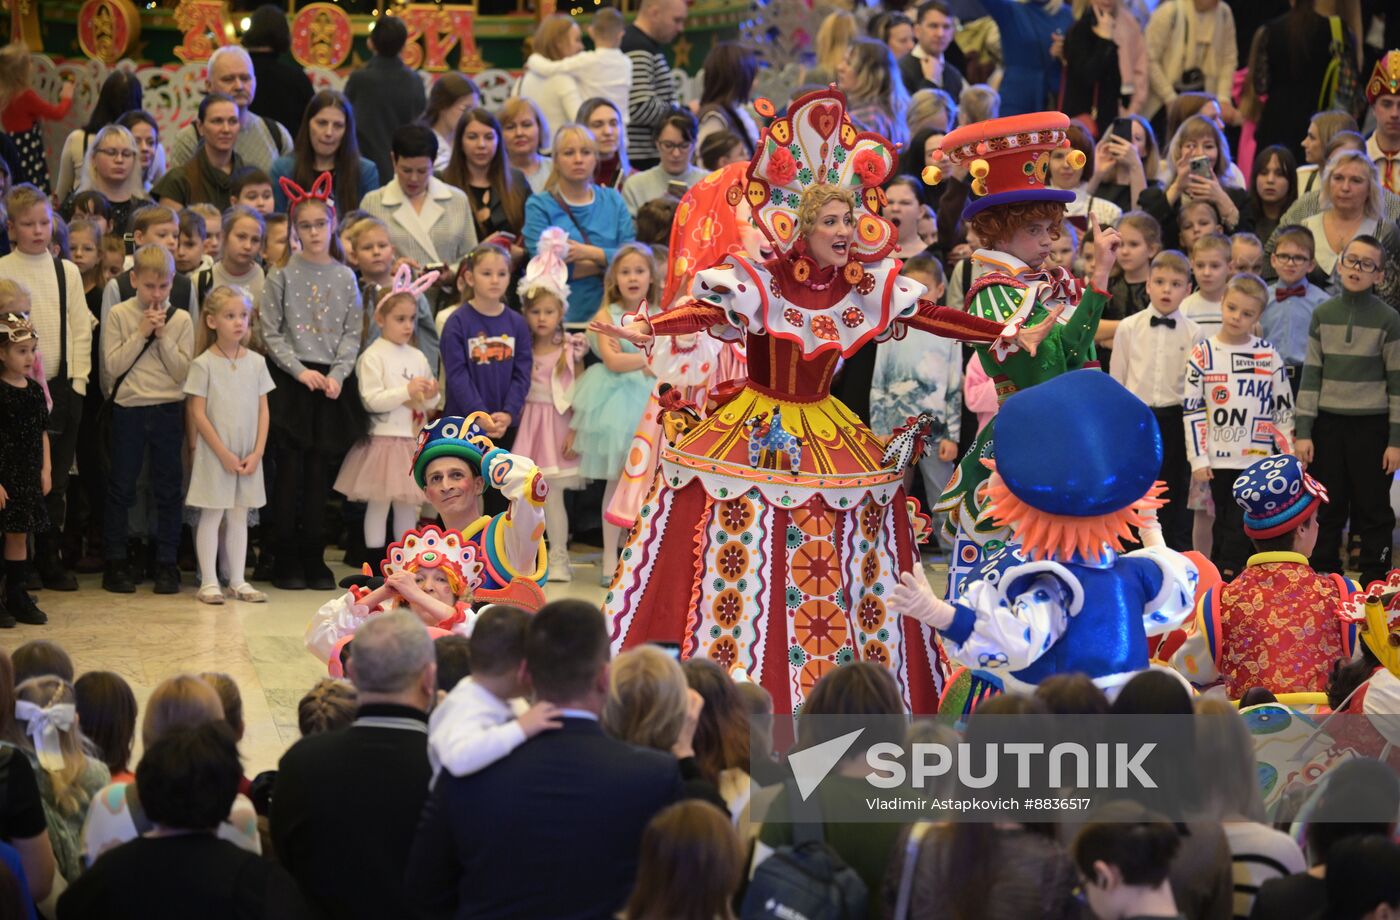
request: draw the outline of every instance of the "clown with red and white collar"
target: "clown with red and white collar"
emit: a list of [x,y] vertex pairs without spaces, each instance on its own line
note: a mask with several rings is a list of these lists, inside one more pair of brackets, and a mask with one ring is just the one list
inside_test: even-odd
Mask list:
[[1400,50],[1390,50],[1377,62],[1365,89],[1366,101],[1375,117],[1376,127],[1366,144],[1366,153],[1376,165],[1384,188],[1395,194],[1400,194]]
[[1276,694],[1325,692],[1334,662],[1351,657],[1355,642],[1355,624],[1337,617],[1336,610],[1356,592],[1357,585],[1339,575],[1314,572],[1308,560],[1317,538],[1317,512],[1328,501],[1325,488],[1306,473],[1297,457],[1282,455],[1259,460],[1241,473],[1232,486],[1235,500],[1244,511],[1244,529],[1258,549],[1235,579],[1203,593],[1193,623],[1170,658],[1172,666],[1200,688],[1222,681],[1231,699],[1240,699],[1250,688],[1261,687]]
[[[1061,113],[1043,112],[990,120],[962,127],[946,136],[933,155],[938,164],[924,170],[925,182],[938,184],[946,168],[965,168],[971,179],[971,195],[962,215],[983,245],[971,258],[978,277],[967,292],[964,308],[975,317],[1012,324],[1036,324],[1050,316],[1060,322],[1034,353],[999,342],[976,346],[981,364],[996,386],[999,403],[1023,390],[1094,361],[1093,338],[1109,296],[1106,291],[1120,241],[1116,230],[1094,228],[1095,271],[1085,291],[1067,270],[1046,264],[1053,238],[1059,234],[1067,204],[1074,200],[1074,193],[1050,187],[1048,171],[1052,152],[1069,146],[1069,119]],[[1005,539],[1005,533],[989,521],[980,489],[989,474],[982,461],[991,458],[996,419],[982,430],[933,509],[948,513],[948,530],[961,530],[979,544]],[[1082,165],[1083,153],[1070,151],[1071,162]],[[958,574],[959,560],[954,558],[952,575]]]
[[[968,695],[973,700],[990,689],[1026,693],[1052,675],[1079,672],[1087,675],[1110,696],[1150,664],[1149,638],[1172,631],[1191,614],[1199,574],[1190,559],[1166,547],[1155,515],[1164,485],[1155,481],[1162,454],[1160,431],[1150,408],[1110,377],[1097,370],[1081,368],[1012,396],[1000,410],[994,469],[988,484],[989,512],[996,526],[1008,529],[1016,541],[991,554],[951,604],[935,596],[920,566],[903,576],[889,598],[889,608],[937,629],[945,653],[971,670],[978,685]],[[1135,528],[1143,549],[1119,555]]]
[[385,579],[379,587],[352,586],[347,593],[326,603],[315,613],[304,637],[309,650],[324,662],[337,663],[340,649],[369,617],[405,606],[438,634],[456,633],[468,636],[475,619],[471,606],[476,591],[481,587],[483,567],[477,558],[477,547],[455,531],[443,531],[433,524],[409,533],[388,548],[382,567]]

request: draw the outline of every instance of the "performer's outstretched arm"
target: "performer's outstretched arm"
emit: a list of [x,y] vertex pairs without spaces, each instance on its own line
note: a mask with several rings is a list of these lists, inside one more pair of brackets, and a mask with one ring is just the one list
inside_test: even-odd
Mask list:
[[1057,309],[1037,324],[1023,327],[1019,320],[1005,323],[972,314],[968,312],[921,299],[916,313],[896,320],[910,327],[942,337],[974,344],[989,344],[1001,341],[1009,352],[1024,348],[1033,356],[1040,344],[1056,326],[1061,309]]
[[589,327],[590,331],[622,339],[642,348],[649,347],[656,335],[679,335],[707,331],[715,326],[728,323],[726,311],[721,307],[696,301],[690,301],[681,304],[668,311],[648,318],[637,317],[621,325],[594,320]]

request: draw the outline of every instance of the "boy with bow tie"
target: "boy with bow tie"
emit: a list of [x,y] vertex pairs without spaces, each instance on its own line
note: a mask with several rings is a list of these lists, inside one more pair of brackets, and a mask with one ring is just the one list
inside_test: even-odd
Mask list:
[[1270,294],[1260,323],[1263,336],[1274,345],[1285,362],[1291,388],[1296,399],[1303,364],[1306,357],[1309,327],[1313,311],[1330,296],[1307,279],[1314,266],[1315,240],[1310,230],[1300,225],[1288,225],[1278,228],[1276,246],[1270,262],[1278,278],[1270,287]]
[[1162,434],[1163,458],[1159,477],[1166,485],[1167,505],[1158,512],[1166,544],[1179,552],[1191,549],[1192,521],[1187,505],[1190,477],[1183,421],[1186,363],[1190,350],[1205,337],[1200,326],[1185,316],[1179,307],[1190,289],[1190,267],[1184,253],[1167,249],[1152,258],[1147,286],[1151,308],[1127,317],[1118,324],[1112,343],[1111,376],[1151,408]]

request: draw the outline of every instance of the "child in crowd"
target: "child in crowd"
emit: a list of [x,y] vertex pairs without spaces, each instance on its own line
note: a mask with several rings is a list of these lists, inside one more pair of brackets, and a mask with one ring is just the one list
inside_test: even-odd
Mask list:
[[205,237],[204,256],[211,262],[218,258],[222,245],[222,210],[209,203],[195,203],[188,208],[203,219],[205,228]]
[[481,613],[469,639],[472,674],[458,682],[435,709],[429,720],[429,754],[434,780],[443,768],[454,777],[472,774],[499,760],[539,732],[561,727],[557,706],[543,700],[531,706],[524,701],[530,689],[522,680],[525,640],[530,614],[513,606],[495,605]]
[[193,324],[189,313],[170,305],[171,282],[175,274],[174,259],[158,244],[147,244],[137,251],[130,278],[136,295],[115,306],[101,326],[103,389],[114,405],[112,412],[111,468],[104,519],[104,547],[106,558],[102,587],[114,593],[132,593],[135,589],[127,563],[128,514],[136,498],[136,482],[149,454],[149,481],[157,507],[155,593],[177,594],[180,576],[176,564],[181,522],[183,472],[181,450],[184,433],[183,389],[194,354]]
[[1178,242],[1181,250],[1191,254],[1196,240],[1207,234],[1223,234],[1223,224],[1216,208],[1211,202],[1200,199],[1185,199],[1178,212]]
[[[1333,615],[1357,588],[1338,574],[1319,574],[1310,567],[1307,558],[1314,550],[1318,534],[1317,514],[1328,500],[1325,490],[1307,473],[1298,457],[1285,455],[1258,460],[1235,480],[1234,499],[1244,512],[1244,527],[1256,550],[1241,573],[1229,584],[1213,586],[1203,595],[1184,644],[1171,658],[1171,664],[1194,684],[1203,688],[1223,679],[1229,698],[1238,700],[1251,688],[1261,688],[1275,694],[1295,692],[1326,692],[1334,663],[1350,658],[1355,642],[1355,625]],[[1259,616],[1262,604],[1268,616]]]
[[1159,479],[1166,484],[1167,504],[1158,514],[1167,546],[1180,552],[1191,549],[1191,516],[1187,507],[1190,479],[1183,425],[1184,378],[1188,355],[1203,337],[1200,327],[1184,315],[1180,306],[1190,287],[1190,268],[1184,255],[1174,249],[1158,253],[1152,261],[1146,286],[1151,309],[1132,314],[1118,324],[1113,340],[1112,376],[1151,408],[1162,434],[1163,458]]
[[66,118],[72,105],[76,84],[71,80],[64,80],[57,105],[48,103],[31,86],[33,56],[23,42],[14,42],[0,49],[0,98],[3,102],[3,111],[0,115],[4,130],[11,138],[19,158],[18,173],[14,178],[16,183],[31,183],[47,193],[51,192],[42,125],[43,120],[60,121]]
[[[580,474],[585,478],[607,481],[602,501],[605,512],[615,496],[631,443],[651,397],[654,381],[646,356],[630,344],[606,335],[591,339],[601,363],[589,368],[579,380],[574,396],[573,447],[580,457]],[[642,244],[632,243],[619,248],[605,275],[603,306],[594,317],[598,322],[620,323],[625,316],[638,312],[642,303],[656,304],[660,295],[661,278],[651,250]],[[621,529],[604,518],[602,528],[604,544],[600,578],[610,583],[614,570]]]
[[1311,564],[1320,572],[1341,572],[1338,551],[1342,529],[1350,518],[1352,532],[1360,539],[1361,584],[1384,578],[1391,567],[1391,533],[1396,523],[1389,499],[1391,479],[1400,464],[1400,317],[1393,306],[1375,296],[1374,287],[1384,279],[1384,252],[1375,237],[1360,234],[1345,246],[1337,267],[1343,294],[1319,304],[1311,316],[1307,353],[1299,390],[1297,455],[1327,490],[1331,501],[1319,514],[1319,536]]
[[102,193],[94,190],[75,193],[68,203],[67,215],[69,220],[86,219],[97,223],[105,235],[112,231],[112,210],[110,202]]
[[[467,297],[442,328],[441,353],[446,379],[445,415],[469,415],[474,412],[486,412],[491,418],[482,427],[498,448],[510,449],[529,386],[533,359],[530,330],[520,314],[506,308],[505,299],[510,283],[510,262],[508,252],[493,244],[480,244],[463,260],[460,280],[466,287]],[[505,510],[500,494],[492,490],[483,497],[487,514]]]
[[1298,393],[1303,364],[1306,358],[1311,317],[1318,306],[1329,298],[1329,294],[1310,283],[1308,276],[1315,266],[1314,253],[1315,242],[1311,231],[1301,225],[1293,224],[1278,228],[1276,246],[1270,261],[1278,280],[1270,287],[1270,297],[1261,321],[1261,332],[1279,351],[1285,362],[1295,398]]
[[[123,273],[127,256],[126,241],[121,237],[114,234],[104,234],[102,238],[102,277],[100,289],[105,290],[106,285],[117,278]],[[99,296],[99,306],[96,315],[100,318],[100,293]]]
[[50,246],[50,254],[55,258],[71,260],[68,239],[68,224],[60,214],[53,214],[53,231]]
[[522,312],[532,338],[532,359],[531,382],[522,411],[514,451],[532,458],[550,485],[545,504],[546,533],[549,550],[549,580],[564,583],[573,579],[568,552],[569,525],[564,504],[564,490],[579,486],[578,454],[573,450],[574,433],[570,429],[575,381],[588,346],[584,335],[565,333],[563,323],[568,298],[567,267],[568,237],[558,228],[547,228],[541,236],[536,255],[530,260],[519,287]]
[[437,280],[438,272],[429,272],[414,282],[409,267],[402,265],[389,290],[377,302],[372,311],[380,335],[360,354],[356,366],[359,395],[369,415],[369,437],[354,444],[345,458],[333,487],[352,501],[367,503],[363,526],[367,558],[373,563],[383,558],[386,545],[386,520],[392,508],[394,538],[413,529],[425,496],[411,476],[417,436],[431,407],[437,404],[438,384],[426,356],[412,344],[418,307],[418,297]]
[[[327,475],[334,458],[364,432],[363,408],[350,381],[361,343],[362,303],[354,273],[342,264],[332,205],[315,190],[309,194],[289,182],[289,216],[302,250],[267,276],[260,305],[259,323],[275,387],[269,397],[272,431],[270,443],[275,478],[270,502],[276,543],[273,585],[282,589],[328,590],[336,583],[324,561],[324,510],[331,487]],[[341,398],[345,386],[351,386],[351,398]]]
[[1231,276],[1229,265],[1231,246],[1229,239],[1220,233],[1211,232],[1200,236],[1189,251],[1196,290],[1181,303],[1183,313],[1200,326],[1204,335],[1211,336],[1221,328],[1222,301],[1227,283]]
[[1073,859],[1084,882],[1083,889],[1093,915],[1101,920],[1178,920],[1182,915],[1177,909],[1170,878],[1171,864],[1181,844],[1181,836],[1170,822],[1132,802],[1120,801],[1108,804],[1092,815],[1092,820],[1079,831],[1072,848]]
[[65,521],[67,484],[77,444],[82,405],[90,371],[92,327],[83,292],[81,274],[74,263],[54,259],[49,250],[53,225],[49,199],[32,185],[16,185],[5,198],[11,251],[0,260],[0,278],[17,282],[32,298],[28,317],[38,340],[37,348],[52,406],[48,427],[56,433],[51,442],[51,488],[46,499],[50,530],[36,535],[35,560],[46,589],[77,590],[76,578],[60,561],[57,534]]
[[221,231],[223,246],[219,259],[210,266],[199,270],[193,275],[197,299],[201,302],[214,287],[225,286],[238,288],[255,304],[261,296],[265,281],[265,274],[257,259],[261,250],[264,231],[264,221],[261,214],[246,205],[233,205],[224,212]]
[[1060,224],[1060,234],[1056,239],[1052,240],[1049,254],[1046,259],[1046,265],[1050,267],[1060,267],[1073,274],[1073,267],[1074,257],[1079,245],[1079,235],[1073,224],[1067,220]]
[[290,238],[288,215],[280,213],[274,213],[266,218],[262,259],[265,271],[270,272],[273,267],[286,267],[293,251],[293,244]]
[[76,711],[83,733],[97,749],[98,754],[109,770],[112,782],[134,782],[134,775],[129,768],[135,734],[138,708],[134,693],[125,679],[112,671],[87,671],[75,681]]
[[1231,247],[1230,266],[1232,274],[1244,273],[1259,276],[1264,275],[1264,247],[1257,235],[1247,232],[1237,232],[1230,236]]
[[[133,246],[138,249],[152,243],[160,245],[175,257],[179,246],[180,230],[179,216],[172,209],[158,205],[150,205],[138,209],[133,215]],[[113,306],[136,295],[130,272],[131,263],[129,259],[122,272],[105,286],[103,294],[101,320],[104,324]],[[199,309],[192,282],[188,276],[177,272],[169,294],[171,304],[178,309],[190,312]]]
[[464,540],[458,532],[429,525],[417,530],[410,530],[388,548],[382,564],[384,583],[373,589],[355,587],[321,606],[308,626],[305,636],[306,647],[319,659],[326,662],[331,676],[342,677],[341,653],[361,624],[369,617],[404,605],[437,635],[452,632],[469,636],[476,616],[470,606],[482,580],[483,565],[477,558],[477,544]]
[[1250,547],[1244,532],[1242,511],[1233,498],[1233,483],[1238,474],[1256,460],[1290,449],[1293,436],[1293,404],[1281,358],[1271,344],[1253,334],[1269,293],[1257,275],[1235,275],[1225,286],[1220,330],[1195,346],[1187,363],[1183,407],[1184,427],[1193,479],[1209,484],[1215,515],[1210,556],[1225,580],[1233,579],[1245,565]]
[[83,869],[80,841],[84,821],[93,796],[111,780],[109,770],[99,758],[88,756],[84,739],[77,720],[74,688],[66,678],[48,675],[25,679],[15,687],[15,727],[24,741],[20,746],[38,781],[56,864],[60,873],[68,882],[76,879]]
[[274,385],[263,356],[246,348],[252,303],[244,291],[221,284],[210,292],[202,308],[199,353],[191,364],[183,392],[189,396],[189,418],[197,434],[186,505],[200,510],[195,539],[202,584],[196,599],[205,604],[224,604],[224,595],[218,580],[219,540],[222,528],[225,566],[233,598],[248,602],[266,602],[266,595],[250,586],[244,578],[249,511],[267,504],[262,466],[270,424],[268,396]]
[[[961,431],[962,399],[962,347],[956,340],[936,337],[910,336],[880,343],[876,354],[870,399],[870,429],[882,438],[889,438],[897,428],[907,425],[910,419],[925,413],[931,417],[930,443],[918,465],[928,498],[936,499],[951,478]],[[946,286],[943,271],[936,259],[919,256],[905,261],[900,274],[924,286],[924,298],[942,304]],[[910,489],[916,469],[911,466],[905,473],[906,492]],[[934,522],[935,533],[941,533],[941,514]]]
[[[0,446],[0,533],[4,533],[4,604],[0,608],[0,628],[13,628],[18,621],[39,626],[48,620],[25,589],[28,577],[28,535],[45,533],[50,527],[44,500],[51,483],[50,443],[46,428],[49,417],[44,388],[32,378],[38,338],[25,312],[0,313],[0,425],[6,434]],[[8,306],[26,306],[24,298],[14,297]],[[16,287],[18,294],[24,293],[17,283],[5,280],[0,285]]]
[[205,253],[207,230],[205,218],[191,208],[183,208],[178,215],[179,230],[175,255],[176,271],[190,278],[199,271],[212,266],[212,261]]
[[72,260],[81,274],[86,301],[95,321],[100,317],[102,288],[105,281],[102,271],[102,249],[103,235],[98,223],[87,219],[75,219],[69,229],[69,247]]
[[230,204],[247,206],[265,218],[275,212],[275,200],[272,179],[262,170],[250,165],[233,173],[230,179]]
[[[393,288],[394,251],[386,225],[375,217],[362,216],[348,223],[344,235],[355,256],[355,266],[360,278],[363,302],[368,305],[375,304]],[[437,371],[440,361],[440,331],[427,298],[422,292],[416,298],[417,308],[414,343],[427,359],[430,367]],[[372,311],[366,310],[363,327],[362,347],[366,347],[379,335],[379,328],[372,320]]]
[[1120,322],[1125,318],[1146,310],[1150,302],[1147,286],[1152,261],[1162,249],[1160,224],[1150,215],[1141,211],[1131,211],[1123,215],[1117,226],[1122,239],[1115,274],[1111,277],[1108,292],[1111,298],[1096,332],[1095,339],[1101,362],[1111,369],[1111,353],[1113,338]]

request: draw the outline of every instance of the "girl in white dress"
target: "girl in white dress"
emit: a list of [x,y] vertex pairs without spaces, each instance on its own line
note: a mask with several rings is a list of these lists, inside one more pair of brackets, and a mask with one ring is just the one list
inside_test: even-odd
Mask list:
[[252,587],[244,578],[249,510],[266,504],[262,464],[269,428],[268,393],[275,387],[263,356],[244,347],[250,327],[251,302],[241,290],[219,285],[206,296],[201,311],[203,336],[201,352],[191,364],[184,391],[189,398],[189,416],[198,434],[186,504],[200,510],[195,539],[202,584],[196,598],[205,604],[224,604],[224,594],[218,582],[217,565],[220,529],[223,524],[223,557],[233,598],[249,602],[266,602],[266,595]]

